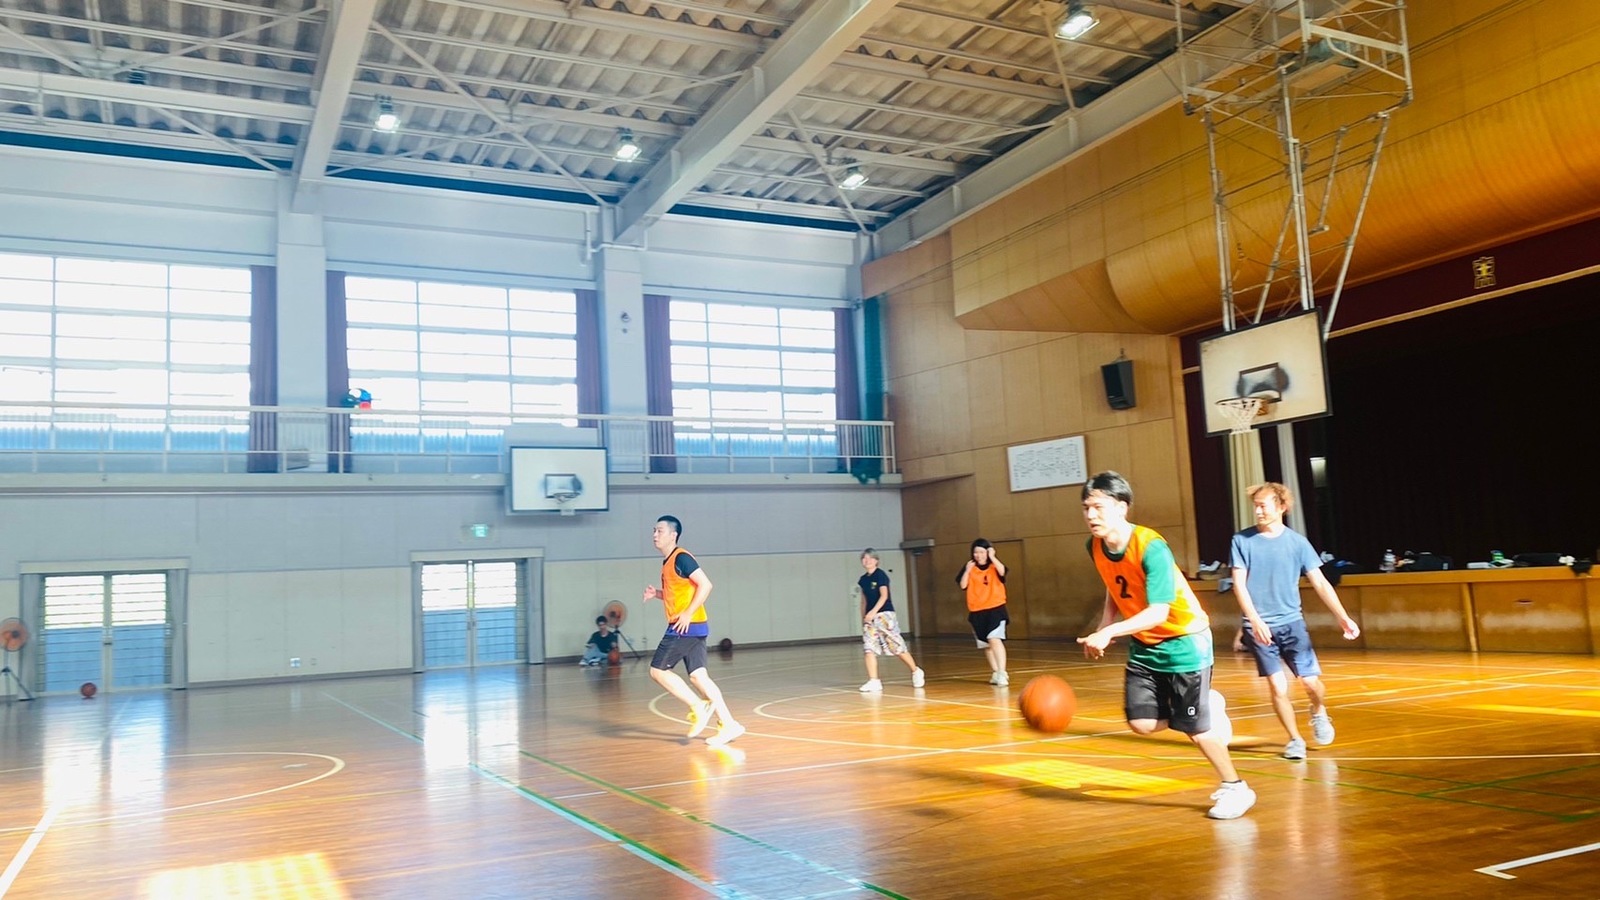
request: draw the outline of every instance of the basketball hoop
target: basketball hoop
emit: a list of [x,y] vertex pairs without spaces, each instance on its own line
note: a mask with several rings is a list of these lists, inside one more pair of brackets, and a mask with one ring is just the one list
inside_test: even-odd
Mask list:
[[557,502],[560,516],[573,516],[575,511],[572,505],[573,501],[577,499],[579,493],[569,492],[562,492],[549,495]]
[[1230,423],[1229,434],[1247,434],[1251,431],[1254,420],[1265,412],[1273,398],[1258,396],[1241,396],[1222,399],[1215,401],[1225,419]]

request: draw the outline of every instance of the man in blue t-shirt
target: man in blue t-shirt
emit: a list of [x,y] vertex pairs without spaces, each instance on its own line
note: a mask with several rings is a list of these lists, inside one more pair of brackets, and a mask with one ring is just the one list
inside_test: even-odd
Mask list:
[[1336,734],[1326,707],[1320,665],[1313,649],[1303,615],[1299,584],[1302,573],[1338,622],[1347,641],[1357,638],[1361,631],[1342,606],[1332,585],[1321,572],[1322,561],[1307,539],[1282,523],[1294,500],[1286,486],[1271,482],[1249,488],[1257,525],[1234,534],[1230,554],[1234,588],[1244,620],[1243,644],[1254,655],[1259,675],[1268,679],[1274,710],[1290,737],[1282,756],[1290,760],[1306,759],[1306,744],[1298,730],[1284,670],[1286,665],[1300,680],[1309,699],[1313,737],[1321,746],[1332,743]]

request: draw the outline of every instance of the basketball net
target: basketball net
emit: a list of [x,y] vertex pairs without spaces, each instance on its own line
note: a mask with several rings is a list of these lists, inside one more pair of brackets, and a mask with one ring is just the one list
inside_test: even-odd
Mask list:
[[1252,429],[1253,421],[1265,411],[1266,398],[1253,396],[1220,399],[1215,402],[1225,419],[1230,423],[1230,434],[1248,434]]

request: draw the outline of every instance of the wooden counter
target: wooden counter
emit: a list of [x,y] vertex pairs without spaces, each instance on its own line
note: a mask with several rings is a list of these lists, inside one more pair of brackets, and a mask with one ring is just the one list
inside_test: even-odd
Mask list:
[[[1595,654],[1600,647],[1600,577],[1577,576],[1567,566],[1381,574],[1348,575],[1336,587],[1342,604],[1363,629],[1360,639],[1345,643],[1331,615],[1312,589],[1302,580],[1301,596],[1309,629],[1317,646],[1468,651],[1510,651]],[[1233,593],[1216,594],[1216,581],[1193,581],[1193,585],[1212,616],[1219,643],[1230,640],[1240,614]]]

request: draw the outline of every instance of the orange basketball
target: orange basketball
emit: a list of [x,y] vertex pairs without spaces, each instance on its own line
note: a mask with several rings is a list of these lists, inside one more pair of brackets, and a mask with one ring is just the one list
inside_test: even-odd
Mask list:
[[614,646],[609,652],[608,657],[609,664],[614,666],[620,664],[621,660],[620,650]]
[[1056,734],[1065,731],[1076,712],[1077,702],[1074,691],[1066,681],[1054,675],[1039,675],[1030,680],[1019,695],[1019,706],[1024,719],[1031,727],[1042,732]]
[[93,698],[97,692],[97,686],[92,682],[86,682],[81,685],[80,690],[81,695],[86,699]]

